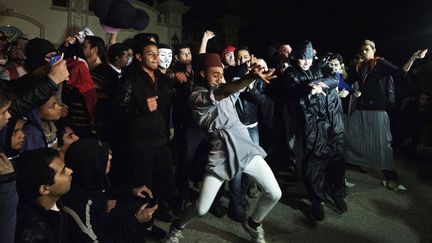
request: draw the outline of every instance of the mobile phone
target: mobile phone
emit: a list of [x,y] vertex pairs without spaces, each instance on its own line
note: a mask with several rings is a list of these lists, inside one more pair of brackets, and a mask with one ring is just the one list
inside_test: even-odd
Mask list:
[[54,56],[50,59],[50,65],[54,64],[55,62],[62,58],[64,54],[62,53],[60,54],[58,54]]

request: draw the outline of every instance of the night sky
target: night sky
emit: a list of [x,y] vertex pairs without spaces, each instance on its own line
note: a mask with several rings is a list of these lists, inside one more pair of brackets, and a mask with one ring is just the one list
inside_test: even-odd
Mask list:
[[[407,0],[401,1],[374,0],[319,1],[309,0],[294,1],[272,0],[257,1],[235,0],[228,1],[218,0],[209,1],[197,0],[180,0],[192,8],[184,15],[183,24],[185,34],[194,35],[191,39],[199,41],[205,29],[212,29],[216,34],[221,33],[221,28],[216,21],[225,14],[233,14],[242,18],[246,22],[240,29],[240,44],[245,44],[258,54],[263,52],[264,47],[272,43],[284,41],[292,44],[305,39],[311,40],[319,53],[337,52],[348,58],[352,57],[363,39],[370,39],[376,42],[378,54],[400,66],[416,49],[425,48],[432,48],[432,1],[413,1]],[[218,48],[224,40],[216,38],[209,43],[209,48]]]

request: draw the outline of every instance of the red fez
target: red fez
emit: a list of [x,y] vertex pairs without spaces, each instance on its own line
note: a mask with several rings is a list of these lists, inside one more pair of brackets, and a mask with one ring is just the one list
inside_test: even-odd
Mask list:
[[222,63],[219,55],[215,53],[207,53],[204,58],[204,68],[217,67],[222,67],[223,69],[223,65]]
[[222,59],[225,55],[226,54],[230,52],[233,52],[237,49],[233,46],[229,46],[225,47],[224,49],[222,49],[221,53],[221,57]]

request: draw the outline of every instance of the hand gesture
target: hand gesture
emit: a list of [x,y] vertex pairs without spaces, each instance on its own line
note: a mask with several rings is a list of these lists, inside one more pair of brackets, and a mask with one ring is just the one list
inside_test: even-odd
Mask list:
[[177,81],[181,83],[186,83],[188,79],[187,73],[185,72],[176,72],[175,75]]
[[57,85],[64,81],[69,77],[69,73],[67,69],[66,61],[64,60],[63,59],[63,55],[60,59],[50,66],[50,69],[48,75],[54,83],[58,84]]
[[4,153],[0,153],[0,175],[4,175],[9,174],[14,172],[14,169],[11,162]]
[[155,206],[151,208],[147,208],[147,204],[143,204],[140,208],[136,213],[135,216],[140,223],[144,223],[150,221],[152,218],[153,213],[157,210],[158,206],[159,205],[155,205]]
[[204,39],[202,40],[207,40],[207,41],[211,39],[215,36],[214,32],[213,32],[209,30],[205,31],[202,38]]
[[116,207],[117,201],[118,200],[107,200],[106,205],[106,213],[108,213],[113,209]]
[[150,189],[149,189],[144,185],[139,187],[133,188],[132,193],[138,197],[145,198],[145,194],[144,196],[143,192],[147,192],[145,193],[148,194],[152,199],[153,197],[153,195]]
[[271,80],[277,77],[276,75],[273,75],[275,71],[275,69],[274,68],[269,70],[268,72],[263,72],[264,68],[258,64],[253,64],[250,69],[250,73],[251,73],[258,76],[260,79],[267,83],[270,83],[270,79]]
[[326,88],[328,88],[328,84],[327,86],[326,84],[321,82],[316,82],[318,83],[314,83],[312,84],[311,82],[310,86],[312,87],[311,94],[311,95],[320,94],[324,94],[322,95],[326,96],[326,94],[323,89]]
[[152,96],[154,97],[147,98],[147,104],[150,112],[152,112],[156,110],[157,110],[157,102],[158,96]]
[[349,93],[350,92],[344,89],[340,91],[339,92],[339,96],[342,98],[346,98],[348,95]]
[[424,50],[419,50],[415,52],[412,56],[414,59],[423,59],[428,51],[428,49],[422,49]]
[[70,37],[67,37],[64,43],[65,46],[68,47],[70,46],[68,45],[72,45],[76,42],[77,38],[73,36],[68,36]]

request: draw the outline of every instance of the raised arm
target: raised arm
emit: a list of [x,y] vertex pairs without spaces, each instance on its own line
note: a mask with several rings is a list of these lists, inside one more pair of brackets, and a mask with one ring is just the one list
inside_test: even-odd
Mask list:
[[265,82],[268,83],[273,79],[277,77],[274,75],[275,69],[271,69],[266,73],[262,73],[260,69],[262,68],[260,67],[254,67],[249,74],[246,75],[236,82],[226,83],[221,85],[213,92],[216,100],[221,100],[241,90],[242,89],[247,87],[253,82],[257,79],[261,79]]
[[206,53],[207,45],[208,41],[214,37],[215,35],[212,31],[208,30],[204,32],[201,43],[199,50],[199,54]]
[[402,68],[404,72],[409,72],[410,69],[415,60],[419,59],[423,59],[425,56],[428,50],[429,49],[422,49],[424,50],[419,50],[413,53],[413,54],[408,61],[404,64]]

